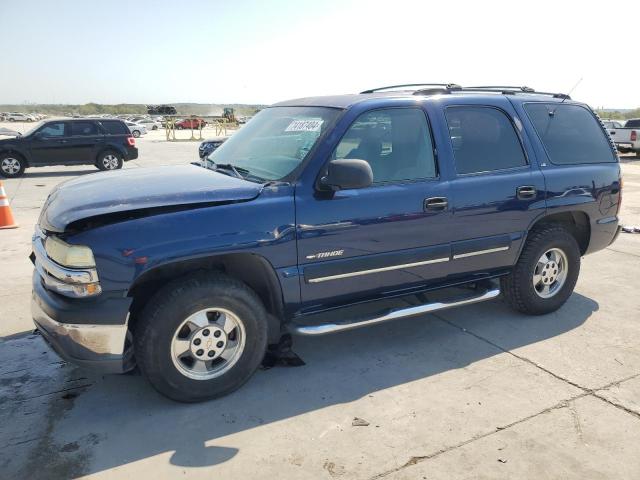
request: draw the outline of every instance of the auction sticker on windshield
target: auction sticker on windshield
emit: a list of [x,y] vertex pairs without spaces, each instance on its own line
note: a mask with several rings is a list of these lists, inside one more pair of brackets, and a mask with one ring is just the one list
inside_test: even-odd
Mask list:
[[285,130],[285,132],[316,132],[320,131],[323,123],[323,119],[308,119],[306,120],[295,120],[290,123]]

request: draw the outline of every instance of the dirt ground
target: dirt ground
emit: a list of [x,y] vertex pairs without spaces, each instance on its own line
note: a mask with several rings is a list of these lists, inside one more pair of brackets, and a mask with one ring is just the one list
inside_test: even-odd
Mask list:
[[[640,479],[640,234],[622,234],[611,247],[583,259],[581,275],[575,293],[560,311],[538,318],[513,313],[499,300],[326,337],[295,339],[294,350],[307,363],[303,367],[262,370],[241,390],[219,400],[193,405],[177,404],[159,396],[140,375],[98,376],[60,361],[35,334],[29,310],[32,266],[29,260],[31,234],[44,199],[57,182],[96,171],[93,167],[55,167],[29,170],[23,178],[3,181],[20,228],[0,233],[0,478],[173,478],[418,479],[486,478]],[[126,163],[126,168],[188,163],[197,159],[198,142],[165,143],[163,132],[153,132],[138,140],[140,159]],[[640,158],[623,158],[625,184],[621,217],[623,224],[640,226]],[[367,425],[354,425],[355,418],[363,419]]]

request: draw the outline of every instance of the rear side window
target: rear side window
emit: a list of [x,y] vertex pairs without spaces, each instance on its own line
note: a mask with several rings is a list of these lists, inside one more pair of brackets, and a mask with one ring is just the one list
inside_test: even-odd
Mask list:
[[509,118],[501,111],[493,107],[473,106],[451,106],[446,109],[445,113],[454,154],[456,169],[459,174],[478,173],[520,167],[527,164],[526,158],[519,139]]
[[93,122],[71,122],[71,136],[90,136],[97,135],[98,133],[97,125]]
[[113,135],[124,134],[128,134],[129,132],[127,126],[123,122],[117,121],[102,121],[101,124],[107,134]]
[[549,104],[539,103],[526,103],[524,107],[552,163],[560,165],[609,162],[616,162],[611,145],[598,121],[588,109],[578,105]]

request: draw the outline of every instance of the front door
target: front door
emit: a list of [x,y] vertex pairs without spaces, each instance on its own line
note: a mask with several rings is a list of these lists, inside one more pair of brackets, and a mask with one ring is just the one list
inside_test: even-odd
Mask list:
[[70,156],[70,148],[68,134],[67,130],[68,126],[66,122],[54,122],[45,124],[42,128],[35,132],[30,141],[31,157],[31,163],[39,165],[54,165],[64,163]]
[[298,262],[302,276],[300,280],[302,301],[306,309],[321,308],[335,302],[354,301],[377,294],[424,283],[430,279],[445,276],[450,254],[447,226],[451,216],[448,204],[448,183],[440,180],[428,119],[425,112],[418,107],[371,110],[361,114],[348,129],[330,158],[348,158],[366,160],[372,168],[374,180],[372,187],[354,190],[344,190],[329,194],[312,191],[296,191]]

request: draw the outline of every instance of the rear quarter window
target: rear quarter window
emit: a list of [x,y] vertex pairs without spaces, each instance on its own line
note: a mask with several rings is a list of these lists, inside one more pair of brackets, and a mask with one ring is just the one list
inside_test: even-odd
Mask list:
[[118,121],[102,121],[101,123],[106,133],[112,135],[125,134],[129,134],[129,131],[127,127],[124,122]]
[[617,161],[608,138],[594,115],[586,108],[578,105],[535,103],[526,103],[524,107],[544,147],[551,162],[558,165],[600,163],[613,162]]

